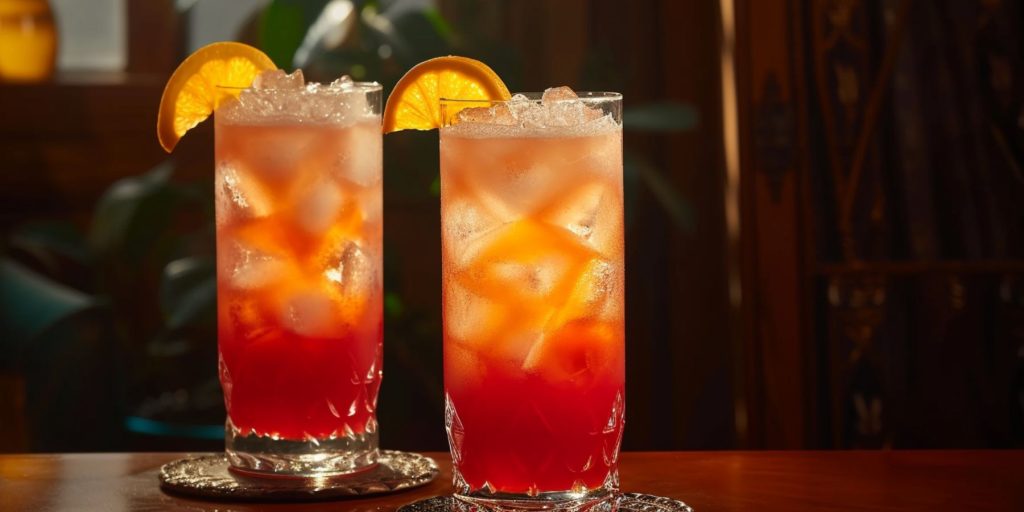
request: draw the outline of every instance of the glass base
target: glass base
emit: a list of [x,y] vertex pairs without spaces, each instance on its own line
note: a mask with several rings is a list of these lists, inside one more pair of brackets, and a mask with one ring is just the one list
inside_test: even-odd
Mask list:
[[225,449],[232,470],[252,476],[281,476],[298,478],[336,476],[351,474],[369,470],[376,466],[379,454],[378,445],[378,435],[376,431],[359,434],[339,435],[328,438],[297,441],[243,433],[233,425],[229,419],[226,424]]
[[493,494],[479,493],[468,495],[455,495],[453,510],[458,510],[467,512],[486,511],[563,511],[586,512],[604,512],[613,510],[616,491],[602,488],[581,493],[573,492],[560,492],[538,493],[536,496],[498,493]]
[[[590,502],[574,508],[570,506],[562,509],[576,511],[585,510],[589,512],[593,511],[636,512],[694,512],[692,508],[688,506],[683,502],[675,499],[644,494],[628,493],[615,495],[611,498],[596,503]],[[437,496],[407,504],[399,508],[397,512],[481,512],[485,510],[499,510],[497,509],[488,509],[486,504],[482,505],[458,499],[452,496]]]
[[611,510],[615,498],[618,494],[618,466],[612,466],[604,477],[604,481],[598,487],[588,488],[579,480],[568,490],[555,490],[527,494],[499,493],[490,483],[484,482],[483,487],[474,489],[462,475],[458,463],[452,467],[453,485],[455,489],[455,503],[470,506],[461,510],[547,510],[598,511]]
[[617,468],[612,467],[601,486],[593,489],[584,488],[577,490],[540,492],[526,494],[491,492],[488,484],[482,489],[472,490],[462,477],[457,467],[453,468],[454,484],[456,491],[454,503],[463,511],[491,511],[514,510],[537,511],[597,511],[613,510],[614,498],[618,495],[619,481]]

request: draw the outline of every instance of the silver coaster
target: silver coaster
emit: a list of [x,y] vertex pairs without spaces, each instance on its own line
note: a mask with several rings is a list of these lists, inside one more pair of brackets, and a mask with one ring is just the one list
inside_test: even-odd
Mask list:
[[306,501],[385,494],[424,485],[436,478],[440,472],[434,459],[418,454],[398,451],[380,450],[377,466],[360,473],[345,476],[310,478],[276,477],[247,477],[228,470],[230,465],[225,454],[201,455],[178,460],[164,465],[161,469],[159,477],[163,489],[170,492],[194,497],[224,500]]
[[[624,493],[605,501],[572,506],[563,508],[555,507],[544,509],[550,511],[563,510],[584,511],[643,512],[693,512],[693,509],[681,501],[669,498],[637,493]],[[419,501],[400,507],[397,512],[482,512],[490,509],[485,507],[465,502],[450,496],[439,496]]]

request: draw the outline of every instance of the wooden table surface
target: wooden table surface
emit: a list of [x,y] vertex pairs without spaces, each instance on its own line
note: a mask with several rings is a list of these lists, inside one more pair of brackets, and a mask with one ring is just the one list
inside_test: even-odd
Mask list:
[[[683,500],[700,512],[730,511],[884,510],[888,511],[935,510],[979,510],[1024,511],[1024,451],[902,451],[846,452],[673,452],[623,453],[620,467],[623,491],[663,495]],[[450,460],[447,454],[430,453],[442,467],[442,477],[425,487],[379,498],[296,504],[272,504],[198,501],[164,494],[158,487],[157,471],[162,464],[184,455],[172,453],[139,453],[127,454],[0,455],[0,511],[127,510],[245,511],[256,510],[390,510],[418,499],[450,492]]]

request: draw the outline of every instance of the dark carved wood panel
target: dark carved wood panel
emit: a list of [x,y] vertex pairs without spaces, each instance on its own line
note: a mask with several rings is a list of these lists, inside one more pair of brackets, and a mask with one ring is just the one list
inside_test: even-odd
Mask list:
[[[750,98],[745,116],[744,185],[745,280],[746,320],[757,327],[748,332],[748,388],[764,390],[765,402],[751,401],[752,419],[762,418],[762,438],[768,447],[781,443],[766,419],[777,372],[802,376],[803,445],[838,447],[898,447],[1013,446],[1022,444],[1024,332],[1020,327],[1019,283],[1024,271],[1024,178],[1020,175],[1024,128],[1008,120],[1024,111],[1024,71],[1021,6],[1013,1],[791,0],[774,7],[789,10],[785,19],[773,18],[761,2],[738,2],[747,18],[737,37],[750,54],[741,64],[741,97]],[[802,342],[785,344],[771,338],[780,326],[795,325]],[[783,302],[798,288],[796,314],[760,306],[767,302]],[[764,200],[799,208],[794,216],[772,216]],[[803,187],[803,200],[786,198],[786,187]],[[788,137],[790,114],[795,120],[795,137]],[[784,286],[762,278],[783,275]]]

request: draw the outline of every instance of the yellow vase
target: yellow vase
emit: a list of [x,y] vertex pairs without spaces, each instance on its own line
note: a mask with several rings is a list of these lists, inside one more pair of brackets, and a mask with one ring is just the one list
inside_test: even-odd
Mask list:
[[25,82],[46,80],[53,75],[56,63],[57,35],[54,19],[48,0],[0,0],[0,81]]

